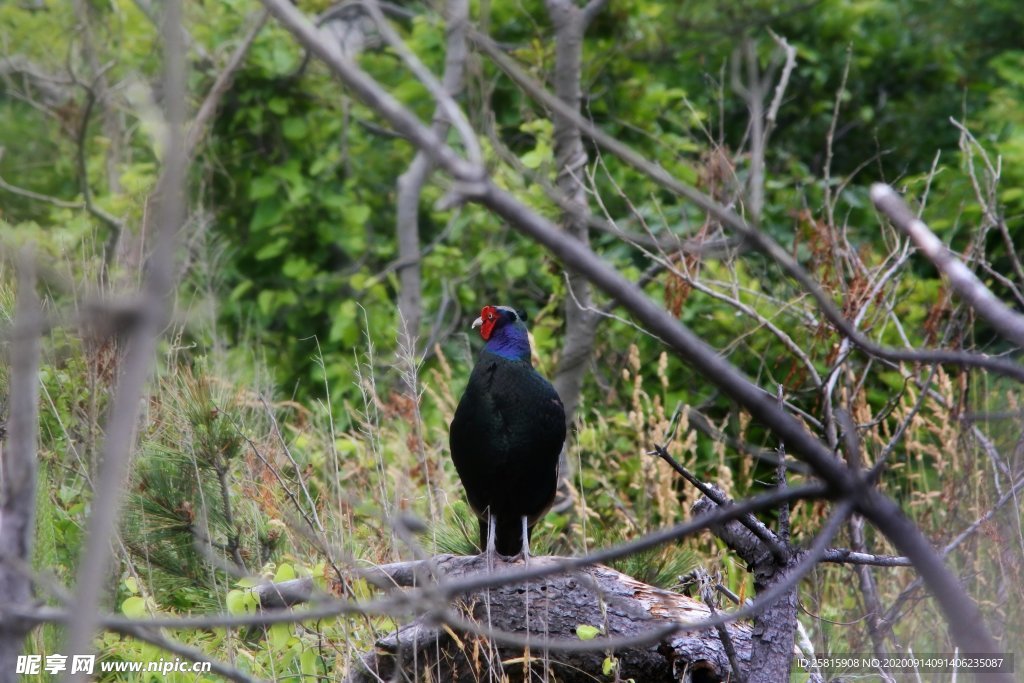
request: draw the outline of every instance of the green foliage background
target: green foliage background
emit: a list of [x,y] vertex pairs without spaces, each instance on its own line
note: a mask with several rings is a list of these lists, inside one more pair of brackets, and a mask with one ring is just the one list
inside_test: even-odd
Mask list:
[[[397,347],[395,183],[415,153],[271,22],[258,36],[212,124],[190,176],[191,211],[176,333],[165,344],[124,521],[117,603],[126,613],[246,607],[240,587],[194,545],[203,533],[218,557],[272,577],[307,572],[331,577],[331,566],[295,529],[297,514],[272,470],[289,482],[304,477],[330,540],[355,557],[379,562],[402,554],[386,521],[397,511],[411,510],[432,520],[434,546],[467,552],[467,516],[446,452],[447,424],[476,350],[465,326],[484,302],[507,302],[528,310],[541,370],[552,375],[560,348],[566,287],[560,266],[538,247],[474,205],[439,212],[447,181],[433,177],[420,204],[426,359],[417,367],[424,401],[412,407],[395,391],[413,366]],[[1001,171],[994,197],[1013,244],[1024,245],[1024,17],[1015,1],[933,3],[916,0],[685,2],[614,0],[589,29],[584,47],[585,115],[685,181],[710,189],[716,158],[725,158],[733,188],[745,183],[748,111],[732,88],[731,57],[743,37],[754,39],[762,65],[774,54],[769,29],[795,46],[798,59],[767,155],[766,209],[761,224],[841,298],[848,294],[820,252],[825,189],[841,190],[834,214],[867,265],[878,266],[892,249],[866,196],[869,183],[882,179],[919,198],[929,188],[924,218],[957,251],[968,247],[982,218],[970,172],[983,149]],[[95,203],[138,232],[160,166],[151,89],[160,72],[157,29],[130,0],[88,0],[85,15],[63,0],[0,4],[1,49],[61,76],[66,97],[58,106],[39,107],[41,92],[15,74],[0,84],[0,177],[16,186],[74,203],[84,200],[75,159],[85,91],[68,81],[67,63],[84,84],[98,75],[81,57],[87,24],[122,136],[113,141],[95,112],[84,132],[84,163]],[[700,407],[723,432],[769,449],[777,445],[691,371],[630,325],[603,322],[572,452],[582,509],[546,520],[541,540],[554,552],[578,552],[678,521],[693,496],[641,454],[663,435],[676,404]],[[117,350],[57,331],[50,337],[41,381],[44,388],[38,562],[71,581]],[[126,269],[102,278],[100,263],[110,230],[86,212],[0,190],[0,245],[6,253],[31,242],[43,264],[50,312],[132,285],[138,274]],[[547,114],[482,57],[472,59],[462,102],[482,140],[494,178],[532,208],[556,220],[558,212],[536,179],[554,179],[552,127]],[[971,522],[987,501],[985,464],[952,455],[944,410],[939,405],[920,422],[888,485],[937,536]],[[712,296],[693,290],[678,313],[683,321],[765,387],[783,384],[795,407],[819,415],[818,393],[785,346]],[[739,283],[742,300],[800,342],[820,374],[830,369],[837,340],[772,265],[754,253],[737,261],[701,263],[703,277]],[[603,155],[593,177],[608,214],[634,233],[692,235],[705,217],[616,160]],[[191,104],[196,107],[259,6],[249,0],[187,3]],[[554,61],[551,27],[541,0],[474,4],[473,17],[536,78],[549,79]],[[267,676],[278,654],[289,652],[282,669],[298,675],[342,670],[346,657],[324,652],[307,632],[276,629],[263,646],[219,632],[195,635],[193,643],[218,653],[236,647],[246,668]],[[932,268],[913,258],[899,286],[897,313],[912,344],[935,343],[934,330],[963,319]],[[689,466],[742,496],[770,474],[711,439],[693,434],[673,447]],[[866,650],[864,628],[832,625],[857,619],[860,607],[836,571],[818,582],[814,638]],[[625,567],[667,584],[691,563],[722,564],[726,583],[741,593],[749,579],[714,540],[705,539]],[[426,121],[433,101],[389,50],[371,50],[359,63]],[[397,24],[408,44],[436,74],[443,67],[444,25],[431,4],[412,2],[413,19]],[[995,379],[950,373],[940,391],[953,403],[970,390],[969,409],[1000,410],[1016,404],[1014,391]],[[914,402],[902,375],[892,368],[868,373],[863,402],[873,412]],[[634,280],[650,263],[642,253],[616,236],[594,232],[594,248]],[[917,649],[948,649],[927,603],[901,628]],[[385,619],[330,626],[328,635],[357,650],[394,625]],[[1013,273],[1005,242],[993,230],[983,245],[994,271]],[[994,354],[1006,348],[979,323],[962,340]],[[972,591],[991,589],[990,555],[978,550]],[[139,644],[105,636],[108,657],[142,657]],[[812,533],[823,511],[802,505],[795,516],[798,533]],[[647,286],[654,299],[673,301],[671,276]],[[11,317],[12,271],[5,266],[0,311]],[[828,177],[826,143],[837,97],[840,107]],[[871,333],[886,343],[903,343],[894,327],[880,323]],[[987,425],[994,443],[1013,443],[1008,425]],[[952,116],[973,132],[981,147],[964,147]],[[955,467],[971,490],[967,497],[943,478]],[[44,629],[35,649],[55,652],[57,633]],[[987,278],[996,294],[1012,300],[1013,283]],[[1021,618],[993,607],[1012,635]],[[327,7],[319,1],[299,3],[310,14]],[[362,595],[367,586],[345,584],[347,595]]]

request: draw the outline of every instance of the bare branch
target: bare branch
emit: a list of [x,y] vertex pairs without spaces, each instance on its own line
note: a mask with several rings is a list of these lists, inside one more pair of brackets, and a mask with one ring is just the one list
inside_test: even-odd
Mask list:
[[[865,563],[859,563],[856,567],[860,590],[864,602],[869,634],[876,656],[885,657],[885,632],[881,625],[882,610],[877,588],[873,575]],[[859,474],[863,471],[863,456],[857,427],[849,410],[843,408],[836,412],[837,421],[842,427],[847,461],[853,471]],[[863,555],[866,548],[863,517],[859,515],[851,515],[848,525],[849,533],[854,552],[859,555]],[[880,670],[887,683],[894,683],[886,668],[882,666]]]
[[73,84],[66,79],[50,73],[43,67],[32,61],[29,57],[19,54],[13,54],[0,58],[0,79],[12,85],[12,76],[18,75],[25,90],[34,90],[38,95],[42,105],[47,108],[55,108],[65,103],[71,96],[69,86]]
[[86,102],[76,139],[76,160],[80,192],[83,197],[83,206],[87,211],[109,227],[111,231],[107,244],[104,264],[109,267],[111,263],[116,245],[124,228],[124,223],[94,204],[88,177],[88,171],[86,161],[86,139],[92,111],[96,103],[96,96],[92,86],[84,86],[86,93]]
[[835,198],[832,191],[831,170],[833,155],[833,147],[836,129],[838,123],[841,104],[843,99],[852,59],[852,46],[847,46],[845,64],[839,87],[836,92],[830,124],[826,138],[826,157],[823,169],[823,183],[824,201],[828,226],[834,231],[835,227],[834,214]]
[[666,269],[685,281],[688,285],[714,299],[721,301],[734,308],[751,318],[766,329],[780,341],[804,366],[816,386],[821,387],[822,379],[809,356],[792,337],[770,320],[762,315],[753,307],[748,305],[740,300],[706,285],[702,282],[682,271],[667,260],[650,255],[655,262],[662,263]]
[[[705,484],[674,459],[662,445],[657,445],[650,454],[656,455],[668,464],[673,470],[701,492],[706,497],[719,506],[731,505],[732,501],[717,487]],[[783,563],[788,560],[789,553],[772,531],[752,515],[748,514],[737,519],[742,524],[766,546],[770,549],[776,560]]]
[[185,140],[185,158],[190,160],[206,133],[207,126],[213,117],[223,96],[230,88],[234,77],[244,60],[251,46],[269,18],[269,13],[264,9],[256,18],[242,40],[235,49],[228,61],[217,76],[190,125]]
[[765,135],[766,141],[773,129],[792,73],[796,65],[797,50],[789,44],[785,38],[778,35],[769,29],[769,33],[778,46],[782,49],[785,56],[785,62],[771,102],[765,117]]
[[[186,163],[182,130],[186,105],[185,66],[180,0],[167,0],[163,19],[165,112],[166,116],[165,163],[157,185],[158,219],[156,242],[149,260],[143,294],[145,304],[136,327],[131,332],[105,435],[101,468],[95,483],[93,504],[77,576],[74,610],[76,617],[70,625],[64,651],[76,653],[91,653],[93,635],[99,624],[99,606],[110,561],[109,540],[114,533],[132,449],[141,400],[151,368],[157,341],[167,322],[169,297],[174,288],[176,238],[185,215],[184,181]],[[69,681],[84,681],[84,673],[68,676]]]
[[[752,647],[752,659],[759,664],[751,673],[751,681],[757,683],[784,680],[788,678],[792,663],[792,653],[797,625],[796,610],[798,583],[818,562],[833,538],[852,511],[854,505],[851,499],[843,499],[838,504],[806,552],[794,551],[783,562],[779,562],[765,551],[763,543],[737,520],[711,527],[712,531],[743,559],[753,571],[757,598],[730,614],[734,616],[749,611],[755,617]],[[720,507],[709,498],[701,498],[691,508],[695,514],[699,515]],[[779,487],[775,490],[781,494],[786,488]]]
[[[79,186],[84,202],[73,202],[35,192],[9,183],[0,177],[0,188],[14,194],[62,208],[73,209],[84,209],[109,227],[117,236],[124,227],[123,222],[93,203],[85,167],[85,139],[91,111],[95,102],[95,98],[91,91],[87,89],[87,97],[86,106],[82,116],[82,121],[77,135],[76,150],[76,160],[79,178]],[[4,150],[0,146],[0,156]]]
[[[715,627],[729,660],[733,680],[737,683],[745,683],[745,677],[737,657],[736,649],[731,636],[723,624]],[[702,571],[700,590],[701,598],[707,606],[713,616],[717,616],[715,592],[707,573]]]
[[[751,37],[745,37],[737,50],[742,56],[746,69],[746,84],[740,85],[738,73],[733,73],[734,87],[745,101],[749,111],[750,166],[748,184],[748,201],[749,213],[755,225],[760,223],[764,204],[765,176],[765,151],[767,138],[765,126],[764,99],[768,86],[767,77],[761,77],[756,47]],[[736,52],[734,52],[733,65],[738,59]]]
[[0,176],[0,188],[16,195],[25,197],[32,200],[44,202],[61,208],[74,209],[82,209],[86,208],[85,204],[81,202],[73,202],[38,193],[10,184]]
[[582,11],[586,24],[589,24],[604,7],[608,4],[608,0],[591,0],[583,7]]
[[164,637],[155,631],[151,631],[134,625],[124,624],[114,630],[122,634],[153,645],[165,651],[193,662],[210,663],[210,672],[237,683],[254,683],[259,680],[226,663],[213,659],[205,652],[187,645],[179,641]]
[[825,562],[841,564],[864,565],[886,567],[913,567],[912,563],[907,557],[879,555],[859,552],[848,549],[829,549],[823,556],[821,561]]
[[[448,86],[461,84],[463,67],[458,64],[449,65],[446,61],[446,70],[455,69],[449,73],[452,77],[447,84],[442,84],[408,47],[394,31],[383,14],[377,0],[365,0],[364,5],[373,17],[383,37],[435,99],[438,111],[451,126],[456,130],[465,149],[469,162],[475,165],[483,164],[483,158],[476,135],[462,110],[454,99],[454,93],[449,91]],[[453,17],[454,38],[456,47],[455,54],[463,62],[465,58],[465,35],[468,7],[461,22],[458,10]],[[453,39],[449,32],[449,40]]]
[[[10,414],[6,453],[3,438],[0,434],[0,604],[28,607],[32,601],[32,581],[20,569],[20,565],[31,563],[35,528],[38,414],[40,343],[38,334],[17,334],[10,350],[10,381],[9,388]],[[15,663],[31,624],[19,619],[0,619],[0,682],[13,683],[18,679]],[[33,257],[29,249],[24,249],[20,258],[15,325],[16,330],[39,316],[39,302],[37,298]]]
[[[600,208],[606,217],[603,218],[578,205],[540,173],[533,169],[527,168],[499,137],[491,125],[487,131],[487,137],[496,153],[521,176],[538,185],[552,202],[563,211],[572,213],[575,219],[586,221],[588,228],[614,236],[636,247],[659,250],[672,254],[676,253],[695,254],[706,256],[717,256],[728,250],[733,250],[741,246],[738,238],[725,238],[713,239],[694,236],[686,237],[672,233],[665,235],[627,231],[620,225],[620,221],[611,216],[602,203]],[[660,273],[663,268],[662,264],[656,264]],[[595,194],[595,198],[600,204],[600,197]]]
[[871,197],[876,206],[900,229],[910,237],[921,251],[949,281],[952,288],[1000,334],[1018,346],[1024,347],[1024,317],[1010,309],[991,292],[977,276],[960,261],[910,209],[890,186],[877,182],[871,186]]

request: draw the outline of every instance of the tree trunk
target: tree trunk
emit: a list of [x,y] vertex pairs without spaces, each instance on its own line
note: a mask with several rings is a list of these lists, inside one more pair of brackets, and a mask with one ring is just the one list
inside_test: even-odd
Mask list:
[[[420,253],[421,249],[418,219],[421,190],[435,167],[428,154],[419,150],[407,170],[399,177],[397,185],[396,232],[400,265],[397,269],[400,285],[398,300],[399,322],[399,343],[413,359],[417,356],[416,342],[423,314],[422,305]],[[447,93],[454,97],[462,88],[467,52],[466,33],[469,9],[467,0],[447,0],[447,52],[442,84]],[[443,137],[450,123],[442,116],[442,106],[438,105],[435,112],[432,128],[439,137]]]
[[[567,272],[568,291],[565,302],[566,331],[563,346],[553,384],[563,403],[568,427],[573,423],[579,403],[583,380],[592,355],[598,316],[594,309],[589,280],[571,268]],[[569,203],[562,215],[562,226],[570,235],[589,247],[588,225],[584,217],[589,211],[584,183],[586,165],[588,160],[579,129],[566,117],[555,114],[554,119],[554,141],[557,172],[556,186]],[[581,101],[581,64],[583,36],[593,13],[577,7],[572,0],[548,0],[547,9],[556,30],[554,87],[557,97],[578,112]],[[568,460],[563,448],[559,470],[563,482],[569,475]],[[560,483],[560,490],[566,490]]]
[[[757,662],[757,669],[743,679],[750,683],[772,683],[789,680],[793,657],[797,624],[797,595],[798,585],[795,585],[776,600],[768,604],[757,615],[754,620],[751,643],[752,661]],[[725,542],[753,571],[755,579],[755,590],[760,593],[785,580],[788,574],[800,563],[801,553],[785,544],[787,553],[784,562],[773,555],[768,545],[759,539],[739,521],[734,520],[725,524],[710,527],[711,531]],[[718,504],[703,496],[692,506],[692,513],[696,516],[714,509]]]

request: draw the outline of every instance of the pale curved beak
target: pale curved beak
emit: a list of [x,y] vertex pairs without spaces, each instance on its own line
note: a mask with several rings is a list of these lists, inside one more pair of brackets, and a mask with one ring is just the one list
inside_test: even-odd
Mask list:
[[477,317],[472,324],[471,329],[475,329],[482,326],[483,322],[483,321],[482,317]]

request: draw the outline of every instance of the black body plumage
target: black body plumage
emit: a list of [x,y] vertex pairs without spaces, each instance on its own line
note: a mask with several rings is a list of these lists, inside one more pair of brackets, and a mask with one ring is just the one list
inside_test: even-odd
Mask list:
[[[495,517],[495,549],[502,555],[517,555],[524,546],[522,518],[526,516],[529,532],[551,505],[556,492],[559,455],[566,435],[564,407],[553,386],[535,370],[530,359],[529,339],[520,315],[506,307],[485,307],[481,317],[483,328],[481,333],[488,342],[473,370],[450,427],[451,454],[471,506],[479,517],[481,550],[487,548],[488,514]],[[497,317],[488,323],[486,317],[489,312]]]

